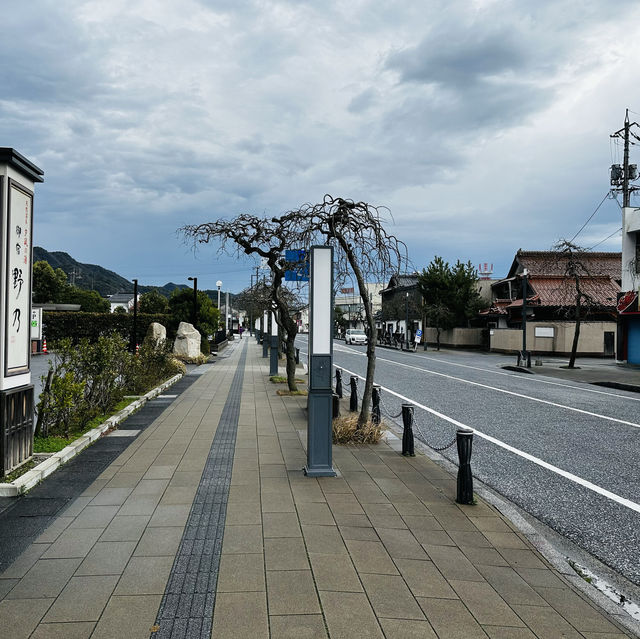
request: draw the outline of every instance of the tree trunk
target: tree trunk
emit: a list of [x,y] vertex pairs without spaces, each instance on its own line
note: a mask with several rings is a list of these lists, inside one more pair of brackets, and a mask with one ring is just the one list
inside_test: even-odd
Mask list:
[[579,294],[576,299],[576,308],[575,329],[573,338],[572,347],[569,363],[569,368],[575,368],[575,363],[580,332],[581,324],[581,297]]

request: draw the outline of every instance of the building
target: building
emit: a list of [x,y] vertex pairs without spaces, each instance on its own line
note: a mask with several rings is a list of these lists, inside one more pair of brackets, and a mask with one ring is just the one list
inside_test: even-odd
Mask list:
[[[576,284],[564,275],[568,257],[562,253],[551,251],[524,251],[519,249],[505,278],[491,283],[492,298],[490,306],[480,313],[490,331],[490,350],[510,352],[522,348],[523,308],[523,274],[527,273],[527,349],[535,353],[548,353],[565,354],[569,352],[575,328]],[[583,320],[578,352],[582,355],[614,357],[617,314],[616,303],[620,291],[621,253],[597,252],[586,252],[579,255],[584,271],[579,283],[581,291],[588,295],[591,302],[583,307]]]
[[618,359],[633,364],[640,364],[640,309],[638,303],[640,288],[640,208],[624,207],[623,212],[622,247],[622,275],[621,290],[618,301],[619,320],[618,335]]
[[108,298],[110,305],[110,312],[114,312],[116,308],[120,307],[125,309],[125,311],[129,312],[133,310],[134,302],[134,293],[118,293],[110,296]]
[[[346,329],[352,328],[365,329],[366,321],[364,306],[358,288],[353,286],[342,287],[336,291],[334,302],[335,307],[339,309],[342,313]],[[374,317],[380,314],[382,306],[380,294],[385,287],[384,283],[367,283],[366,285]]]
[[410,342],[418,329],[422,329],[422,298],[418,288],[418,273],[409,274],[396,274],[392,275],[387,285],[381,292],[382,305],[381,318],[381,329],[384,335],[392,334],[404,336],[408,330]]

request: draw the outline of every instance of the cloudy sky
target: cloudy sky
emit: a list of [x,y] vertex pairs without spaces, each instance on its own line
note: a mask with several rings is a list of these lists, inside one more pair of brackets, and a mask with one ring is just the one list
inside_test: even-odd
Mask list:
[[[320,201],[325,193],[387,206],[394,217],[387,227],[407,243],[413,264],[422,269],[436,254],[451,260],[494,263],[494,275],[503,277],[517,249],[547,249],[559,238],[572,238],[608,192],[610,163],[621,161],[621,148],[608,136],[622,127],[626,108],[640,121],[640,84],[636,78],[640,49],[640,2],[631,0],[455,0],[31,0],[6,6],[0,26],[0,146],[13,147],[45,170],[45,182],[36,188],[35,243],[47,249],[65,251],[81,262],[96,263],[148,285],[199,277],[199,288],[214,288],[217,278],[232,292],[247,286],[253,262],[220,257],[212,246],[193,252],[175,232],[180,226],[248,212],[274,215],[305,203]],[[614,234],[599,250],[619,250],[620,207],[609,198],[575,241],[589,248]],[[640,152],[632,146],[632,161],[640,159]]]

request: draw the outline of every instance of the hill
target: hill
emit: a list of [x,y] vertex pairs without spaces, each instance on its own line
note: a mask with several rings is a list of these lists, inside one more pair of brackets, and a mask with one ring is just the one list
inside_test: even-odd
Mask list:
[[[133,293],[133,282],[128,280],[114,272],[98,265],[81,263],[72,258],[68,253],[60,251],[50,252],[41,247],[33,246],[33,259],[34,263],[42,260],[48,262],[54,269],[60,268],[67,274],[69,282],[82,289],[98,291],[103,298],[116,293]],[[140,294],[155,289],[168,298],[175,289],[191,288],[191,285],[169,282],[162,286],[148,286],[139,284],[138,289]],[[206,290],[205,293],[217,304],[217,291]]]

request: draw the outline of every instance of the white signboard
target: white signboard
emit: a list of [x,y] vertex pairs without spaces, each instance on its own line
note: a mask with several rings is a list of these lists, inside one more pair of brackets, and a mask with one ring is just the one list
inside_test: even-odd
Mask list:
[[421,342],[422,336],[422,331],[423,330],[419,329],[416,331],[415,338],[415,343],[417,344]]
[[10,178],[8,184],[7,244],[6,249],[7,256],[5,289],[6,293],[5,316],[5,377],[29,372],[30,336],[30,312],[31,302],[30,297],[32,264],[31,266],[32,246],[32,210],[33,194]]
[[42,340],[42,308],[32,308],[31,313],[31,340]]
[[552,338],[554,337],[554,327],[550,327],[536,326],[535,329],[535,337]]

